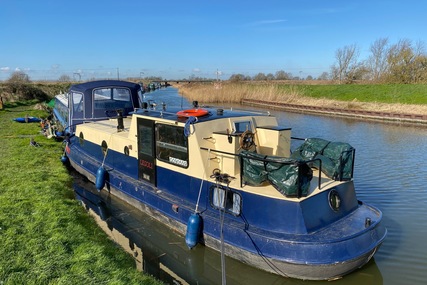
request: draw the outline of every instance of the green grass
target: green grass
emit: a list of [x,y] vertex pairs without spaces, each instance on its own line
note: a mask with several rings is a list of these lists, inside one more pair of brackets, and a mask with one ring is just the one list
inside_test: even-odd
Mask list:
[[[47,116],[46,112],[34,110],[25,104],[16,104],[17,106],[0,111],[0,279],[0,284],[161,284],[151,277],[137,271],[133,258],[116,245],[96,224],[74,197],[71,177],[59,159],[62,154],[62,143],[44,137],[39,131],[39,125],[35,123],[17,123],[11,120],[16,117],[31,116]],[[35,148],[29,144],[31,137],[41,145]]]
[[292,85],[280,84],[279,89],[286,90],[291,88],[299,90],[303,95],[314,98],[322,98],[343,101],[351,101],[355,100],[362,102],[393,103],[410,104],[427,104],[427,84],[372,84],[368,85],[358,84],[326,85]]

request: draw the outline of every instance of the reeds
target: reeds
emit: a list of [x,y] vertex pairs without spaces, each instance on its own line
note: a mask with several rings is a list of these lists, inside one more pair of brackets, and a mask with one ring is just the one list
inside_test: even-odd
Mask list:
[[[372,101],[368,102],[360,101],[356,98],[363,86],[356,85],[352,86],[355,92],[353,99],[349,100],[347,98],[353,96],[346,93],[346,97],[341,100],[339,98],[340,86],[335,86],[336,94],[332,91],[325,95],[317,98],[311,97],[311,89],[309,85],[297,84],[263,83],[257,82],[216,82],[212,83],[195,83],[174,85],[179,88],[179,92],[190,101],[197,101],[202,104],[215,103],[226,104],[239,103],[244,99],[254,99],[269,102],[276,102],[294,104],[308,106],[318,106],[357,110],[378,111],[407,114],[427,114],[427,104],[407,104],[396,102],[394,94],[391,99],[394,103]],[[367,96],[375,99],[375,95],[367,94]],[[343,86],[343,88],[348,88],[348,86]],[[381,86],[377,86],[380,91]],[[400,93],[404,93],[403,89]],[[410,94],[405,96],[411,96]]]

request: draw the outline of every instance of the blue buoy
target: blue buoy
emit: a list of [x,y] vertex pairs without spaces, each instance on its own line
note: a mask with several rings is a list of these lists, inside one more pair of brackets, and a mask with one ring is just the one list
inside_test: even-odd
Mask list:
[[96,183],[95,181],[96,189],[99,191],[103,189],[105,185],[106,175],[107,171],[106,170],[103,166],[100,166],[97,171],[96,176]]
[[66,163],[68,162],[68,157],[66,155],[62,155],[64,156],[61,156],[61,162],[65,164]]
[[196,246],[199,240],[201,232],[202,220],[202,219],[198,213],[193,213],[189,218],[187,225],[187,229],[186,234],[185,241],[190,250],[191,249]]

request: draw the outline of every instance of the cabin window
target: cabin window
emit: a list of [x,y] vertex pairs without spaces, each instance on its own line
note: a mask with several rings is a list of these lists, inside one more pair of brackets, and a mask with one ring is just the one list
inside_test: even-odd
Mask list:
[[157,124],[156,127],[156,154],[158,159],[181,167],[188,168],[188,142],[187,138],[184,134],[184,127],[178,127],[173,125]]
[[73,107],[74,112],[82,112],[83,110],[83,94],[81,93],[74,93],[73,91],[72,95]]
[[151,157],[153,156],[153,140],[152,142],[153,137],[152,132],[153,134],[152,127],[143,125],[144,124],[139,124],[138,126],[139,130],[138,134],[139,142],[139,152],[147,155]]
[[129,89],[125,88],[101,88],[93,90],[94,108],[95,110],[104,109],[132,108],[133,107],[131,99],[131,94]]
[[252,131],[251,121],[241,121],[239,122],[234,122],[234,133],[242,133],[246,131]]
[[130,101],[131,96],[130,95],[130,91],[129,89],[121,88],[114,88],[112,89],[113,93],[113,100],[122,101]]
[[232,214],[236,216],[239,216],[241,212],[241,198],[240,194],[222,186],[218,185],[210,187],[210,198],[211,206],[217,209],[224,210],[228,213]]

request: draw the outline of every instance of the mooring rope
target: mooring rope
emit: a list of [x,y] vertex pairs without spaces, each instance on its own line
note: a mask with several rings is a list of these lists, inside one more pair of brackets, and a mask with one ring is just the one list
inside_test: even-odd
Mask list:
[[191,116],[189,116],[185,124],[184,130],[184,134],[187,138],[188,137],[195,132],[194,124],[193,127],[193,132],[191,132],[191,124],[193,124],[198,121],[197,117]]
[[207,159],[207,167],[205,167],[204,172],[202,178],[201,184],[199,190],[196,206],[195,210],[196,214],[198,212],[198,208],[201,195],[201,191],[202,191],[203,184],[206,174],[206,169],[210,167],[210,150],[209,148]]
[[[224,241],[223,227],[225,218],[225,204],[227,197],[227,192],[229,192],[225,190],[224,193],[224,198],[222,202],[222,207],[219,207],[220,223],[220,236],[221,246],[220,250],[221,256],[221,265],[222,281],[222,285],[226,285],[226,275],[225,262]],[[220,198],[220,192],[218,185],[218,180],[216,183],[216,191],[218,191],[218,198]]]

